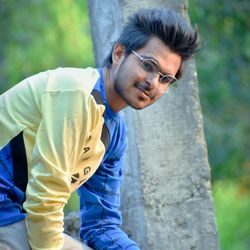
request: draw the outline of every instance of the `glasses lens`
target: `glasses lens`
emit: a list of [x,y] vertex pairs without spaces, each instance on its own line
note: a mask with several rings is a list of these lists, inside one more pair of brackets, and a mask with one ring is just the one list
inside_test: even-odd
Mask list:
[[144,59],[141,64],[142,69],[146,72],[149,73],[154,74],[158,74],[159,69],[158,68],[157,64],[152,60],[148,59]]
[[176,79],[169,75],[163,75],[165,76],[160,76],[160,82],[164,84],[170,84],[174,82],[175,80]]

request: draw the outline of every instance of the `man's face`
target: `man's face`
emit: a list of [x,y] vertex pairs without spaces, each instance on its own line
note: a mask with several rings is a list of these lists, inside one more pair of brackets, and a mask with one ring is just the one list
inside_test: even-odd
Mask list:
[[168,87],[170,85],[160,82],[160,74],[151,75],[145,71],[142,66],[142,59],[153,59],[158,64],[159,70],[163,75],[168,75],[175,76],[181,65],[181,57],[177,54],[173,52],[158,38],[154,37],[146,45],[146,46],[125,57],[123,52],[118,61],[116,61],[114,73],[114,87],[116,91],[126,104],[136,109],[142,109],[154,103],[161,97]]

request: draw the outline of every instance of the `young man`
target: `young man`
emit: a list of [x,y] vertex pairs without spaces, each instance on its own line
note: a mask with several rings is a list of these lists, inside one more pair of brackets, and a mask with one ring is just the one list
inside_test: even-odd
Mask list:
[[[130,239],[119,227],[121,223],[119,208],[120,195],[119,190],[122,177],[122,163],[126,148],[126,130],[119,111],[128,106],[138,109],[142,109],[156,102],[164,93],[170,85],[180,77],[182,63],[194,54],[198,46],[198,34],[181,17],[170,11],[162,9],[149,9],[140,11],[131,16],[121,35],[113,47],[102,68],[92,69],[61,68],[41,73],[26,79],[0,96],[0,246],[5,249],[44,249],[66,249],[66,244],[71,244],[73,240],[63,234],[63,209],[72,191],[77,189],[80,197],[81,217],[80,236],[86,244],[95,249],[139,249],[136,243]],[[75,248],[71,246],[67,249],[83,249],[77,242]]]

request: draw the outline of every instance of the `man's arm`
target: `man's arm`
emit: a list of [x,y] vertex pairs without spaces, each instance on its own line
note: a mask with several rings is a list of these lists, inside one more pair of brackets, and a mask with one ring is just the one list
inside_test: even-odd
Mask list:
[[106,154],[103,161],[96,172],[84,185],[79,188],[78,192],[80,197],[81,217],[81,221],[80,236],[87,244],[95,249],[106,249],[110,250],[117,249],[121,249],[138,250],[139,248],[135,242],[128,238],[127,234],[120,229],[121,221],[121,215],[119,210],[120,202],[120,186],[123,175],[122,173],[121,166],[123,161],[126,144],[123,142],[116,155],[110,156]]
[[[52,93],[44,94],[42,101],[41,110],[44,114],[37,132],[35,143],[32,156],[32,164],[26,194],[26,201],[24,205],[27,215],[26,220],[30,246],[34,249],[60,249],[63,244],[63,208],[69,197],[70,193],[71,169],[76,165],[77,159],[81,149],[78,145],[80,140],[86,141],[86,129],[82,120],[74,117],[75,115],[72,109],[71,103],[67,103],[68,99],[68,92],[54,95]],[[77,98],[80,103],[81,95]],[[81,106],[87,106],[87,102]]]
[[[28,182],[24,207],[27,212],[26,222],[30,245],[32,249],[60,249],[63,245],[63,208],[68,199],[71,189],[71,177],[76,167],[81,160],[82,150],[88,139],[89,133],[93,131],[95,126],[102,126],[102,112],[93,100],[83,91],[57,90],[59,87],[55,86],[54,88],[42,92],[40,104],[41,119],[36,134],[35,142],[32,153],[31,169]],[[49,80],[43,82],[53,82],[54,73]],[[63,81],[58,81],[60,85]]]

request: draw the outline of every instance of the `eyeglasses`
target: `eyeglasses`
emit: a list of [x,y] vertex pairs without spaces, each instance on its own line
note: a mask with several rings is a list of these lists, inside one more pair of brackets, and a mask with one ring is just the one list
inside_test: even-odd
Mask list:
[[141,68],[144,74],[145,73],[150,75],[148,76],[152,79],[158,76],[159,74],[159,82],[164,85],[169,85],[173,83],[178,80],[173,76],[171,75],[165,75],[160,72],[159,69],[158,63],[154,60],[149,58],[144,58],[138,54],[133,50],[132,51],[141,61]]

